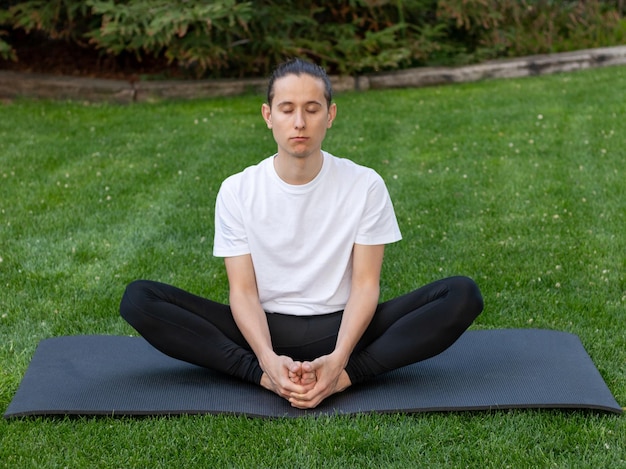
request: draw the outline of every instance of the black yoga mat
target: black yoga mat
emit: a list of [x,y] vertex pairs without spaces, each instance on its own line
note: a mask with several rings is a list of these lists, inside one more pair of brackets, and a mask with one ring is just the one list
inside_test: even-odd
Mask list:
[[306,411],[293,408],[285,400],[257,386],[170,358],[157,351],[141,338],[114,336],[69,336],[46,339],[40,343],[5,417],[65,415],[120,415],[233,414],[261,417],[296,417],[306,415],[339,414],[479,410],[526,408],[590,409],[618,413],[622,411],[576,335],[563,332],[531,329],[468,331],[450,348],[437,357],[387,373],[367,383],[353,387],[324,401],[318,408]]

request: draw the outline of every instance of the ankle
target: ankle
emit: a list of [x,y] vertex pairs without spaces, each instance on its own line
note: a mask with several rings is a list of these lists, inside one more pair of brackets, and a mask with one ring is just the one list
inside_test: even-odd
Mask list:
[[343,391],[352,385],[352,383],[346,371],[344,370],[343,370],[339,377],[338,381],[337,382],[337,392],[339,392]]

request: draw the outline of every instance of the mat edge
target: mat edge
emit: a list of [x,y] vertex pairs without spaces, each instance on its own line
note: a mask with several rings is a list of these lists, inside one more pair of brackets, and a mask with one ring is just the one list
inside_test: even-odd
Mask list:
[[41,411],[6,413],[2,416],[6,420],[13,420],[33,418],[92,417],[112,418],[135,417],[167,417],[212,415],[216,416],[225,415],[272,419],[277,418],[303,418],[334,416],[349,416],[379,414],[384,415],[408,415],[432,413],[439,413],[446,414],[458,412],[486,412],[516,410],[544,410],[590,412],[598,412],[618,416],[623,414],[623,408],[593,405],[555,404],[513,405],[458,406],[454,408],[438,407],[430,407],[407,409],[392,409],[345,412],[334,409],[334,411],[303,411],[297,414],[287,413],[280,415],[247,412],[225,411],[174,410],[146,411],[123,411],[119,412],[99,411],[88,412],[74,411]]

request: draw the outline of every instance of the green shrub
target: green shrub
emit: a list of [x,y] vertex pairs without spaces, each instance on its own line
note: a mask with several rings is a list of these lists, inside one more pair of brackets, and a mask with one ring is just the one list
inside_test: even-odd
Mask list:
[[303,55],[310,57],[335,72],[351,74],[410,66],[419,61],[425,63],[431,50],[438,47],[436,42],[445,39],[439,28],[433,28],[426,20],[434,2],[430,0],[379,1],[373,0],[345,0],[325,4],[321,2],[317,5],[307,1],[255,2],[256,7],[264,4],[255,15],[255,21],[250,27],[255,40],[250,51],[252,56],[263,60],[259,68],[265,72],[277,61],[288,56]]
[[9,33],[7,30],[5,25],[7,24],[10,17],[8,11],[0,9],[0,58],[7,60],[17,60],[15,52],[11,46],[7,42],[2,39],[3,36],[7,36]]
[[14,29],[20,29],[28,33],[36,31],[42,31],[52,39],[63,39],[83,44],[85,34],[92,29],[98,27],[98,19],[92,17],[89,2],[77,0],[29,0],[27,1],[17,2],[9,8],[5,17]]
[[619,12],[616,8],[610,6],[611,2],[604,2],[600,0],[559,1],[547,0],[443,0],[438,3],[438,18],[452,26],[450,36],[459,38],[462,42],[475,46],[474,52],[479,56],[519,56],[587,48],[620,44],[625,38]]
[[621,44],[626,38],[621,2],[597,0],[560,1],[548,0],[335,0],[331,2],[272,0],[243,1],[237,0],[14,0],[0,3],[0,25],[5,23],[4,43],[0,37],[0,53],[4,59],[16,57],[9,44],[11,39],[10,29],[31,33],[37,32],[48,38],[67,41],[114,57],[129,53],[141,60],[150,57],[164,58],[195,76],[257,76],[267,74],[278,61],[290,56],[306,56],[317,61],[334,73],[355,74],[416,66],[475,62],[492,58],[533,54]]
[[90,7],[93,14],[101,18],[101,27],[86,34],[97,47],[115,55],[125,51],[133,52],[139,56],[143,54],[156,55],[164,54],[170,62],[176,62],[185,67],[195,66],[201,70],[227,68],[231,66],[229,56],[235,48],[247,43],[251,40],[248,30],[248,25],[253,13],[251,3],[228,0],[208,2],[200,0],[181,1],[161,0],[117,2],[110,0],[90,0],[86,2]]

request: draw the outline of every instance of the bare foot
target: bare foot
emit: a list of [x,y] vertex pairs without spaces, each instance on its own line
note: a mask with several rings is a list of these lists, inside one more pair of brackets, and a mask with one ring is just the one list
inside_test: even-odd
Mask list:
[[260,385],[264,388],[271,391],[276,392],[276,391],[273,386],[273,383],[265,372],[263,372],[260,382]]
[[346,371],[344,370],[339,377],[337,384],[335,388],[334,393],[342,392],[346,389],[352,385],[351,381]]
[[283,398],[288,399],[289,395],[286,391],[281,390],[280,386],[276,385],[269,377],[264,371],[259,384],[264,388],[270,391]]

